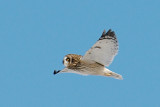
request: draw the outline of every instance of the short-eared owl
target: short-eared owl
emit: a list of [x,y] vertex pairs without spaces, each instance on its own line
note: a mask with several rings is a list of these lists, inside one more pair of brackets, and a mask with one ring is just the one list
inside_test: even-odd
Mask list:
[[113,60],[115,56],[118,52],[118,42],[115,34],[113,30],[112,32],[111,29],[106,33],[105,29],[102,34],[102,35],[96,43],[86,52],[84,56],[73,54],[69,54],[64,57],[63,62],[63,63],[66,68],[65,68],[62,70],[57,70],[59,71],[54,70],[54,74],[56,74],[60,72],[62,73],[63,72],[75,73],[85,75],[97,75],[111,77],[118,79],[122,79],[122,76],[116,73],[109,70],[110,69],[105,68],[105,66],[109,66]]

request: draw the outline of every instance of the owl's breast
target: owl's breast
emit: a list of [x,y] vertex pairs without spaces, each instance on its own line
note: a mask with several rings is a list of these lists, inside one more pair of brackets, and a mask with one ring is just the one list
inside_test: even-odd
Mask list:
[[73,63],[72,66],[68,67],[70,69],[74,71],[74,73],[76,73],[84,75],[100,75],[104,69],[104,66],[98,63],[91,61],[93,62],[89,61],[80,61],[77,63]]

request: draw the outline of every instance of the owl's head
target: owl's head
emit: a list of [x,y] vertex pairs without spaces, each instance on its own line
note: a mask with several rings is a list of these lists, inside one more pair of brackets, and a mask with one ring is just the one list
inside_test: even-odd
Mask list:
[[80,55],[73,54],[69,54],[65,56],[63,60],[63,62],[64,66],[68,67],[68,68],[77,66],[78,62],[79,63],[82,56]]

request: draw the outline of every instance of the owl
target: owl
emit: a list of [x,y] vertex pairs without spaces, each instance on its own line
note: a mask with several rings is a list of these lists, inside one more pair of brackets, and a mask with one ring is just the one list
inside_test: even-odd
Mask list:
[[54,70],[54,74],[61,73],[74,73],[84,75],[93,75],[102,76],[111,77],[117,79],[123,79],[122,76],[106,68],[106,66],[109,66],[112,62],[114,58],[118,52],[118,48],[119,48],[117,39],[115,33],[110,28],[106,34],[106,31],[104,30],[101,36],[97,42],[86,52],[84,56],[79,55],[75,54],[69,54],[64,57],[63,62],[63,63],[65,67],[63,70],[57,70],[59,71]]

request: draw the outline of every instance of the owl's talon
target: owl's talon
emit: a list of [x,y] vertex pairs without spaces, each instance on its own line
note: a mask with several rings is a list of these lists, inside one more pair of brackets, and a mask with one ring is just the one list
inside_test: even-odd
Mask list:
[[53,73],[54,75],[60,72],[60,70],[56,71],[55,69]]

